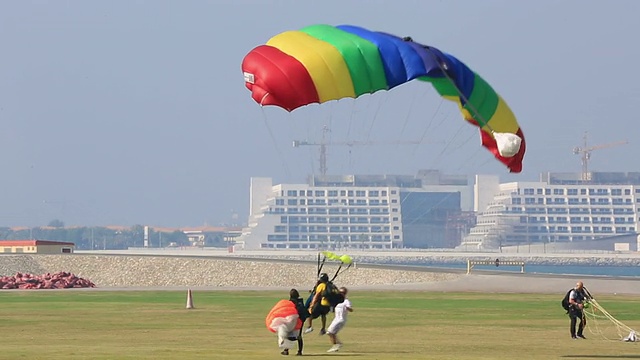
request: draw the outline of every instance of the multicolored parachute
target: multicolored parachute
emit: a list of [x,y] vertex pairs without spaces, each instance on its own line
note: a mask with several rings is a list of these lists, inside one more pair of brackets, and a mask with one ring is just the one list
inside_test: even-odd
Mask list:
[[242,65],[246,87],[252,92],[252,98],[261,105],[274,105],[290,111],[305,105],[347,98],[356,98],[362,95],[390,89],[415,79],[430,82],[441,96],[458,104],[464,119],[481,128],[482,144],[513,172],[520,172],[526,147],[523,134],[514,115],[503,99],[497,94],[487,82],[456,58],[433,47],[420,44],[409,38],[401,38],[387,33],[375,32],[351,25],[332,26],[328,25],[313,25],[297,31],[287,31],[273,37],[265,44],[255,48],[245,56]]

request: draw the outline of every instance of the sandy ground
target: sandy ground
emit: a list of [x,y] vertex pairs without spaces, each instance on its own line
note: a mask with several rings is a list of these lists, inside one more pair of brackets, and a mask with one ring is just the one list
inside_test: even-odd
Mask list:
[[[430,283],[393,285],[387,288],[402,291],[412,290],[417,291],[458,292],[481,292],[504,293],[554,293],[563,294],[578,281],[582,281],[596,299],[598,295],[640,295],[640,279],[601,278],[597,277],[552,276],[523,274],[471,274],[461,276],[457,279]],[[362,287],[363,291],[368,287]]]
[[[604,295],[627,295],[640,296],[640,278],[611,278],[587,276],[583,277],[529,274],[461,274],[457,278],[449,280],[419,283],[410,283],[383,285],[355,286],[350,290],[363,291],[422,291],[445,292],[472,292],[495,293],[552,294],[564,295],[567,290],[574,286],[577,281],[582,281],[595,298]],[[239,291],[252,291],[277,290],[288,291],[291,287],[190,287],[194,290]],[[103,291],[124,290],[128,291],[137,290],[186,290],[186,287],[164,287],[118,288],[106,287],[91,289],[79,289],[77,290]],[[305,285],[294,286],[294,287],[304,289]]]
[[[502,293],[559,294],[564,295],[568,289],[574,286],[577,281],[582,281],[596,299],[600,295],[633,295],[640,296],[640,279],[603,278],[597,277],[552,276],[523,274],[470,274],[462,275],[456,279],[450,280],[421,283],[411,283],[387,285],[359,286],[352,288],[352,290],[369,291],[423,291],[446,292],[469,292]],[[240,290],[237,288],[216,288],[216,290]],[[261,288],[240,288],[246,290],[257,290]],[[268,288],[276,291],[281,288]]]

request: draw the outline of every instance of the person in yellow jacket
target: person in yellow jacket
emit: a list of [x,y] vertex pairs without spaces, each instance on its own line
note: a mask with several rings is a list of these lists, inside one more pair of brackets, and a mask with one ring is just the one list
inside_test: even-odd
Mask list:
[[321,316],[322,327],[320,331],[320,335],[326,334],[326,316],[330,311],[331,308],[329,300],[323,296],[325,290],[329,281],[328,274],[322,273],[319,277],[318,282],[313,292],[314,294],[308,309],[310,314],[308,326],[304,333],[309,333],[314,330],[312,324],[313,320]]

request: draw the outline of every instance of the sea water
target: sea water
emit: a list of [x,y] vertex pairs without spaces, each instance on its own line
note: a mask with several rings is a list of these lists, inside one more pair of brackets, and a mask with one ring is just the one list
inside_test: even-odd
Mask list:
[[[525,273],[552,274],[583,275],[621,277],[640,277],[640,266],[605,266],[593,265],[589,266],[581,265],[538,265],[532,264],[530,265],[525,263]],[[474,265],[473,269],[480,270],[503,271],[516,272],[520,273],[520,266],[507,266],[501,265],[497,267],[494,265]],[[431,263],[427,264],[421,263],[412,263],[406,265],[446,268],[467,269],[467,263],[449,263],[437,264]]]

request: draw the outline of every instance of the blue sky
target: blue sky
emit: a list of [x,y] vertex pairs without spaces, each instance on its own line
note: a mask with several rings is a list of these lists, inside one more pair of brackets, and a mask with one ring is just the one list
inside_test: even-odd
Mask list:
[[[597,171],[640,171],[636,158],[640,148],[633,106],[640,101],[640,51],[638,45],[640,2],[634,1],[312,1],[26,1],[0,2],[0,212],[0,226],[38,226],[57,218],[69,225],[141,225],[181,227],[230,223],[234,212],[243,223],[248,213],[250,177],[273,177],[275,182],[305,182],[308,175],[318,171],[318,146],[291,147],[292,140],[320,141],[323,125],[329,126],[328,168],[330,174],[415,174],[419,169],[434,168],[454,174],[499,174],[504,181],[536,180],[543,171],[581,171],[580,158],[571,152],[587,130],[591,146],[627,140],[629,144],[593,151],[590,168]],[[352,24],[412,38],[455,55],[483,77],[500,93],[515,113],[528,141],[523,173],[511,174],[480,146],[477,129],[463,122],[454,104],[442,101],[427,83],[410,83],[387,92],[320,105],[313,105],[288,113],[281,109],[257,106],[244,86],[240,65],[245,54],[277,33],[317,23]],[[371,141],[378,145],[349,147],[340,144],[351,141]],[[405,143],[421,139],[420,145]]]

